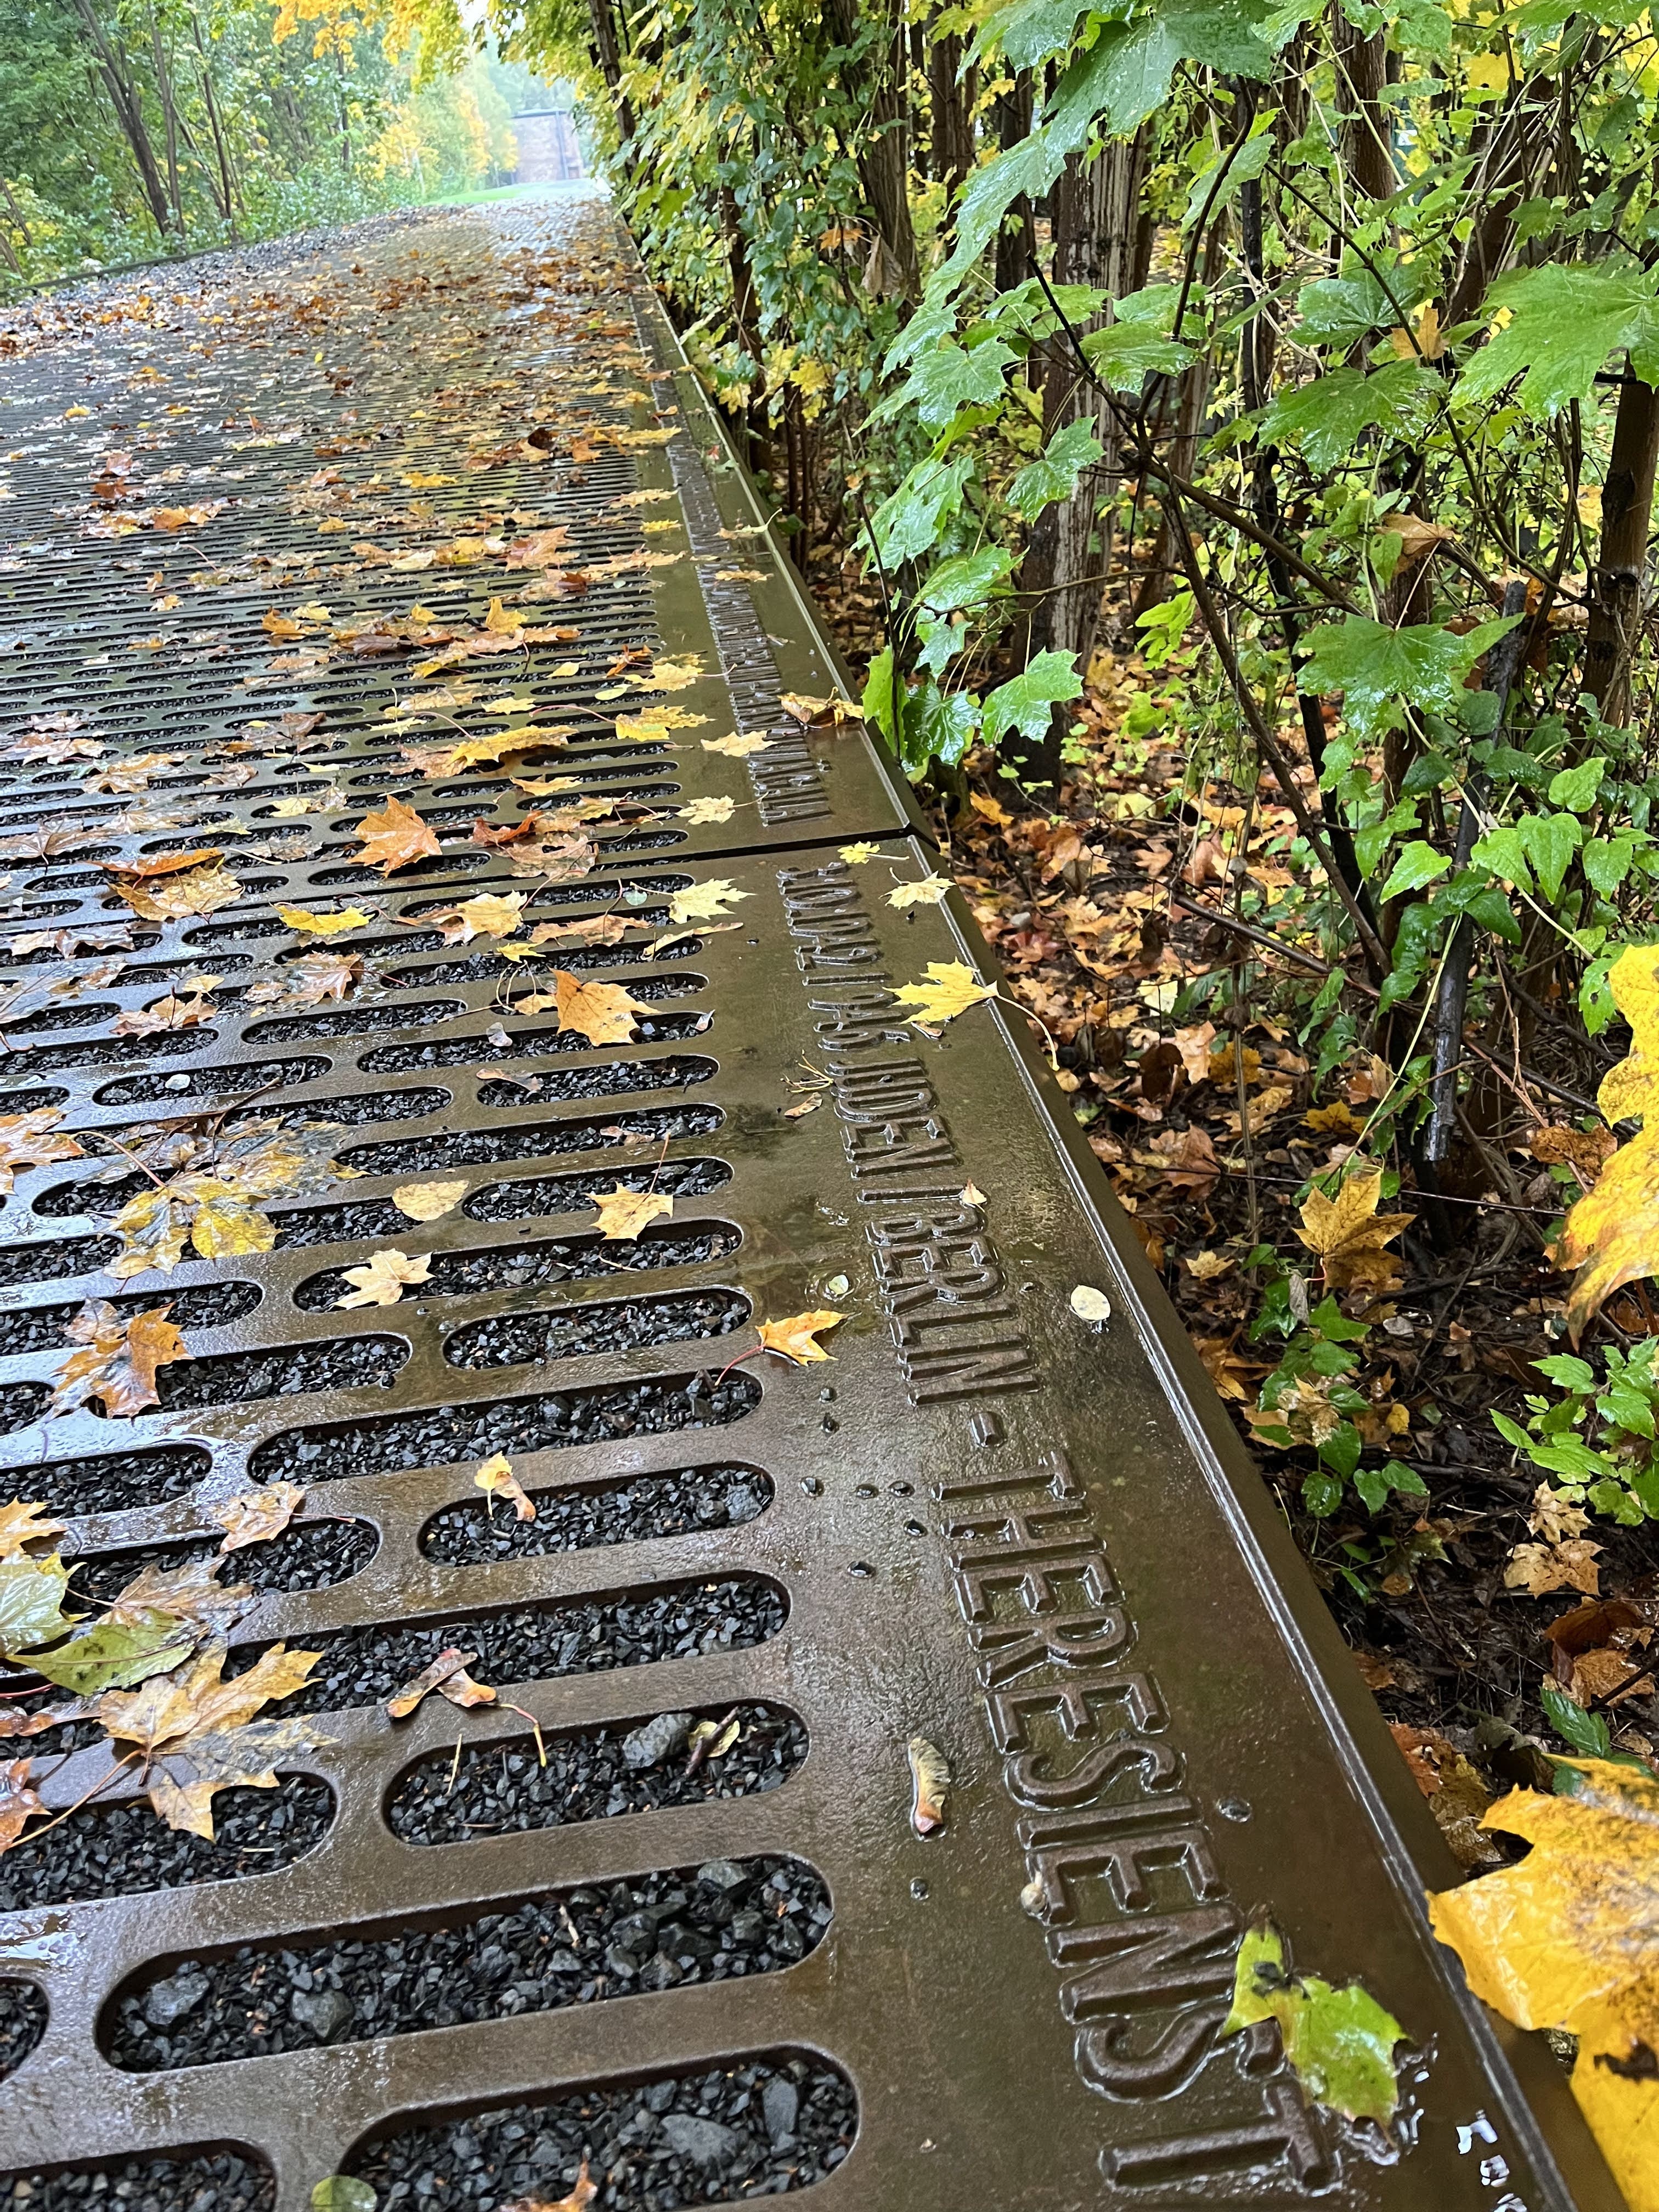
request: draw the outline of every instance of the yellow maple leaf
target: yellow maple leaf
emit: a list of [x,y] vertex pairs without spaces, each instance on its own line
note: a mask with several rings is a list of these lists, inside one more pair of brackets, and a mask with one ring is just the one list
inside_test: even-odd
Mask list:
[[777,1322],[763,1322],[757,1325],[761,1346],[799,1364],[828,1360],[832,1357],[816,1342],[816,1335],[837,1325],[847,1317],[834,1310],[823,1309],[799,1314]]
[[64,1532],[67,1524],[41,1517],[48,1510],[42,1503],[17,1500],[0,1504],[0,1561],[23,1557],[27,1545]]
[[255,1542],[265,1541],[283,1532],[303,1506],[307,1493],[303,1487],[280,1480],[208,1509],[204,1516],[224,1528],[227,1532],[218,1551],[225,1555]]
[[398,1186],[392,1194],[394,1205],[411,1221],[424,1222],[437,1219],[453,1210],[468,1188],[466,1178],[411,1182]]
[[112,887],[141,919],[160,921],[209,915],[241,897],[241,887],[234,876],[217,862],[167,877],[156,883],[117,881]]
[[466,933],[460,941],[468,942],[473,935],[484,934],[509,939],[519,927],[528,894],[520,891],[506,894],[479,894],[460,903],[455,911]]
[[316,912],[291,905],[277,904],[274,910],[280,920],[289,928],[303,934],[330,936],[345,930],[368,927],[374,918],[361,908],[351,907],[335,912]]
[[1399,1279],[1399,1258],[1382,1249],[1416,1218],[1409,1214],[1379,1215],[1376,1211],[1382,1182],[1380,1169],[1348,1176],[1334,1201],[1316,1188],[1300,1211],[1299,1242],[1322,1259],[1326,1282],[1334,1291],[1358,1286],[1376,1294]]
[[698,681],[702,672],[699,660],[693,655],[679,660],[665,659],[656,661],[647,674],[629,679],[642,690],[673,691],[687,689]]
[[150,1758],[169,1743],[240,1727],[269,1702],[289,1695],[302,1686],[321,1652],[288,1650],[279,1643],[263,1653],[253,1666],[226,1682],[219,1679],[228,1652],[222,1644],[205,1650],[187,1672],[154,1675],[135,1692],[106,1692],[99,1701],[99,1717],[110,1737],[137,1743]]
[[696,824],[724,823],[731,819],[737,802],[728,797],[705,796],[696,799],[677,811],[676,818]]
[[1632,1031],[1632,1050],[1601,1080],[1596,1103],[1609,1125],[1628,1119],[1642,1121],[1642,1130],[1607,1161],[1594,1187],[1572,1206],[1554,1250],[1557,1266],[1577,1270],[1567,1301],[1567,1317],[1573,1342],[1607,1297],[1626,1282],[1652,1275],[1659,1267],[1659,945],[1627,947],[1609,971],[1608,988]]
[[441,849],[437,835],[418,812],[396,796],[390,796],[380,811],[371,811],[356,825],[355,833],[362,842],[362,850],[354,857],[361,862],[380,866],[386,875],[408,866],[422,858],[438,855]]
[[591,1044],[597,1046],[630,1041],[636,1033],[635,1016],[650,1012],[623,987],[585,982],[568,970],[554,971],[557,1025],[559,1031],[574,1030],[585,1035]]
[[916,1008],[910,1019],[939,1027],[975,1006],[997,997],[996,985],[981,982],[963,962],[929,962],[927,968],[927,981],[901,986],[894,994],[902,1004]]
[[718,917],[725,907],[752,896],[734,887],[729,879],[720,878],[690,885],[672,894],[669,904],[670,920],[678,926],[695,920],[712,920]]
[[636,715],[618,714],[615,720],[616,733],[625,740],[635,742],[660,739],[672,731],[704,726],[710,718],[678,707],[661,707],[645,709]]
[[1632,2212],[1659,2212],[1659,2172],[1651,2150],[1659,2114],[1659,1780],[1639,1768],[1588,1759],[1562,1762],[1573,1771],[1573,1794],[1558,1796],[1517,1790],[1487,1809],[1480,1826],[1523,1838],[1533,1847],[1526,1858],[1431,1899],[1431,1922],[1437,1936],[1458,1954],[1474,1993],[1518,2027],[1564,2029],[1579,2037],[1572,2091]]
[[337,1309],[352,1309],[370,1305],[389,1305],[399,1303],[404,1286],[425,1282],[429,1275],[431,1259],[428,1254],[412,1257],[394,1248],[374,1252],[366,1264],[344,1270],[343,1279],[355,1287],[334,1301]]
[[160,1401],[155,1382],[158,1367],[192,1358],[178,1328],[167,1318],[171,1308],[166,1305],[136,1316],[125,1323],[107,1300],[88,1301],[66,1326],[65,1334],[78,1348],[69,1354],[55,1375],[52,1412],[61,1413],[96,1401],[108,1418],[128,1418]]
[[898,884],[887,896],[887,903],[894,908],[902,909],[918,904],[941,904],[952,885],[950,879],[931,873],[916,880]]
[[609,1191],[587,1194],[598,1213],[602,1237],[612,1239],[630,1239],[637,1237],[643,1227],[658,1217],[672,1215],[674,1205],[672,1196],[659,1193],[630,1191],[618,1183]]
[[701,748],[706,751],[736,759],[745,758],[769,748],[771,741],[763,735],[735,733],[715,740],[701,739]]
[[840,859],[848,866],[860,866],[877,856],[880,849],[877,844],[869,841],[860,840],[837,848]]

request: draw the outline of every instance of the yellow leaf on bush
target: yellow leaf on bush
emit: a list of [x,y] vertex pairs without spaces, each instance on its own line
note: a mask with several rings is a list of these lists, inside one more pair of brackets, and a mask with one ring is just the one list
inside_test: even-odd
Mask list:
[[1608,988],[1632,1031],[1632,1052],[1605,1077],[1597,1093],[1597,1104],[1609,1125],[1631,1118],[1644,1122],[1641,1133],[1619,1149],[1603,1168],[1594,1187],[1571,1207],[1554,1252],[1559,1267],[1577,1270],[1566,1307],[1573,1343],[1607,1297],[1623,1285],[1659,1271],[1659,945],[1627,947],[1609,971]]
[[1562,1761],[1574,1778],[1572,1795],[1547,1796],[1528,1790],[1513,1792],[1489,1808],[1481,1826],[1522,1838],[1533,1846],[1526,1858],[1431,1899],[1431,1918],[1436,1935],[1458,1954],[1474,1994],[1520,2027],[1565,2029],[1580,2039],[1571,2087],[1632,2212],[1659,2212],[1659,2163],[1653,2150],[1659,2118],[1659,1782],[1643,1769],[1600,1759]]

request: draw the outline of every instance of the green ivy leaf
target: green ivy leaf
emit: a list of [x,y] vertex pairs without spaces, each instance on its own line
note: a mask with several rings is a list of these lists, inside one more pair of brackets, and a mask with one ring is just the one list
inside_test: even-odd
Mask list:
[[1482,836],[1471,849],[1471,860],[1524,891],[1532,890],[1532,875],[1519,830],[1512,825],[1499,825]]
[[1610,355],[1628,349],[1637,374],[1651,381],[1659,371],[1659,275],[1614,258],[1594,265],[1551,265],[1511,272],[1490,287],[1479,314],[1489,321],[1500,307],[1509,310],[1510,320],[1476,353],[1457,380],[1456,398],[1471,404],[1486,402],[1512,380],[1520,379],[1517,398],[1527,411],[1539,417],[1552,416],[1572,400],[1586,400]]
[[1419,431],[1443,387],[1438,379],[1415,361],[1397,362],[1370,374],[1353,367],[1334,369],[1307,384],[1280,393],[1266,411],[1259,432],[1263,443],[1297,446],[1311,467],[1320,471],[1335,468],[1350,457],[1363,431],[1377,428],[1395,437]]
[[1082,472],[1099,461],[1104,450],[1092,422],[1084,418],[1067,423],[1056,431],[1042,455],[1017,471],[1008,488],[1008,501],[1015,514],[1030,522],[1048,504],[1073,496]]
[[1582,848],[1581,860],[1585,876],[1595,890],[1604,898],[1612,898],[1626,878],[1632,864],[1636,841],[1632,835],[1624,834],[1611,839],[1590,839]]
[[1540,1684],[1540,1698],[1546,1714],[1554,1729],[1580,1757],[1605,1759],[1611,1749],[1610,1729],[1605,1717],[1588,1711],[1551,1680]]
[[1245,1933],[1237,1954],[1232,2008],[1220,2032],[1225,2037],[1261,2021],[1273,2019],[1279,2026],[1285,2057],[1310,2100],[1354,2119],[1370,2118],[1385,2129],[1397,2107],[1399,2091],[1392,2053],[1407,2036],[1401,2024],[1356,1982],[1338,1988],[1319,1978],[1292,1974],[1283,1937],[1271,1922],[1263,1920]]
[[1550,804],[1577,814],[1589,811],[1597,801],[1606,765],[1599,757],[1557,772],[1549,783],[1547,795]]
[[1443,874],[1450,866],[1449,859],[1425,841],[1416,839],[1407,845],[1399,855],[1380,896],[1385,901],[1419,890]]
[[1346,718],[1363,742],[1370,743],[1400,723],[1403,703],[1444,715],[1453,714],[1462,682],[1480,656],[1521,618],[1515,616],[1486,622],[1462,636],[1432,623],[1395,629],[1363,616],[1349,615],[1340,624],[1324,624],[1308,634],[1309,659],[1302,673],[1303,688],[1314,692],[1343,690]]
[[1052,705],[1080,696],[1083,688],[1073,655],[1045,650],[1035,656],[1022,673],[988,693],[983,705],[983,741],[995,746],[1011,730],[1035,741],[1048,731]]

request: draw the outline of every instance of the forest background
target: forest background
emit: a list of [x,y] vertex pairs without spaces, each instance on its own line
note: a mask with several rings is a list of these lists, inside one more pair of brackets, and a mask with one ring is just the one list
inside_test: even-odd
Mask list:
[[454,34],[436,48],[414,18],[371,5],[360,9],[305,0],[10,0],[0,18],[0,301],[58,278],[285,234],[392,207],[490,190],[511,180],[518,161],[512,114],[550,104],[550,87],[528,67]]

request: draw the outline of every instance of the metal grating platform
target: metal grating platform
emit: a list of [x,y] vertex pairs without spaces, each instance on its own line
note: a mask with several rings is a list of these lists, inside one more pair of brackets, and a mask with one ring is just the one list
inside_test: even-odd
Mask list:
[[[630,276],[596,200],[434,222],[269,281],[271,356],[202,357],[212,325],[126,326],[9,366],[0,621],[9,731],[66,714],[114,760],[167,753],[144,793],[84,794],[84,760],[11,769],[0,786],[0,836],[90,823],[120,859],[247,827],[224,842],[240,892],[211,917],[133,927],[122,971],[58,1005],[46,987],[110,957],[94,943],[15,963],[1,1113],[56,1103],[70,1131],[130,1133],[170,1114],[329,1122],[350,1181],[272,1203],[276,1249],[118,1283],[109,1216],[141,1186],[111,1152],[21,1171],[0,1216],[0,1497],[38,1498],[64,1518],[88,1593],[207,1553],[212,1504],[278,1478],[307,1486],[307,1518],[234,1561],[261,1592],[232,1631],[232,1668],[276,1639],[325,1655],[300,1697],[334,1740],[266,1791],[222,1797],[217,1844],[170,1835],[118,1787],[0,1863],[0,2207],[46,2212],[88,2201],[297,2212],[332,2170],[367,2176],[385,2206],[500,2208],[567,2193],[588,2156],[604,2212],[807,2191],[824,2209],[1240,2205],[1610,2212],[1618,2203],[1550,2059],[1482,2015],[1423,1924],[1420,1885],[1452,1878],[1412,1784],[1030,1041],[991,1006],[920,1035],[890,994],[939,960],[992,969],[959,900],[894,908],[888,894],[931,872],[902,793],[860,734],[798,728],[781,696],[830,690],[831,669],[650,298]],[[442,714],[445,742],[526,721],[571,725],[548,770],[640,799],[567,882],[520,880],[471,827],[518,819],[524,800],[488,768],[437,784],[403,768],[408,660],[277,672],[264,615],[307,606],[477,621],[513,577],[494,556],[471,569],[330,573],[352,540],[418,550],[489,508],[563,524],[588,567],[663,543],[629,518],[678,519],[684,559],[607,577],[549,612],[580,635],[524,647]],[[1271,2038],[1219,2039],[1238,1933],[1265,1906],[1310,1970],[1363,1978],[1414,2039],[1394,2147],[1307,2110]],[[495,940],[446,947],[422,913],[518,887],[530,921],[617,915],[621,939],[556,956],[645,1002],[637,1038],[603,1048],[501,1010]],[[128,1422],[41,1416],[68,1320],[88,1296],[173,1306],[195,1358],[163,1372],[163,1406]],[[552,377],[611,427],[658,428],[643,375],[672,441],[475,471],[438,394],[502,380],[519,437]],[[192,498],[237,501],[187,531],[87,536],[88,472],[111,444],[70,405],[102,406]],[[240,998],[306,949],[271,910],[351,900],[371,917],[329,944],[380,963],[380,981],[348,1004],[285,1013]],[[11,863],[0,935],[106,930],[127,916],[88,848]],[[610,668],[639,646],[703,670],[671,703],[709,720],[646,745],[617,736]],[[738,1747],[652,1794],[621,1742],[663,1714],[739,1721]],[[434,818],[443,853],[386,881],[352,864],[349,824],[392,792]],[[386,1717],[389,1691],[453,1644],[517,1709]],[[848,1314],[820,1368],[744,1362],[755,1321],[827,1305]],[[343,1271],[388,1242],[434,1264],[396,1307],[338,1310]],[[115,1021],[204,969],[221,976],[212,1020],[158,1037],[114,1036]],[[62,1808],[98,1781],[108,1755],[83,1724],[27,1742]],[[672,1217],[605,1249],[586,1193],[618,1182],[673,1193]],[[942,1832],[914,1832],[907,1742],[939,1746],[955,1776]],[[491,1522],[471,1475],[498,1449],[538,1503],[534,1523]],[[321,714],[286,764],[226,751],[251,720]],[[420,1226],[391,1204],[399,1182],[440,1173],[467,1183],[455,1210]],[[344,284],[356,321],[289,354],[308,295]],[[741,896],[667,945],[674,892],[714,879]],[[350,805],[298,818],[268,812],[321,767]],[[755,773],[699,737],[768,731]],[[342,484],[374,522],[317,535]],[[1070,1310],[1079,1283],[1109,1292],[1103,1332]],[[726,823],[678,821],[695,797],[738,801]],[[404,474],[450,477],[411,515]],[[491,720],[479,704],[507,690],[534,702]]]

